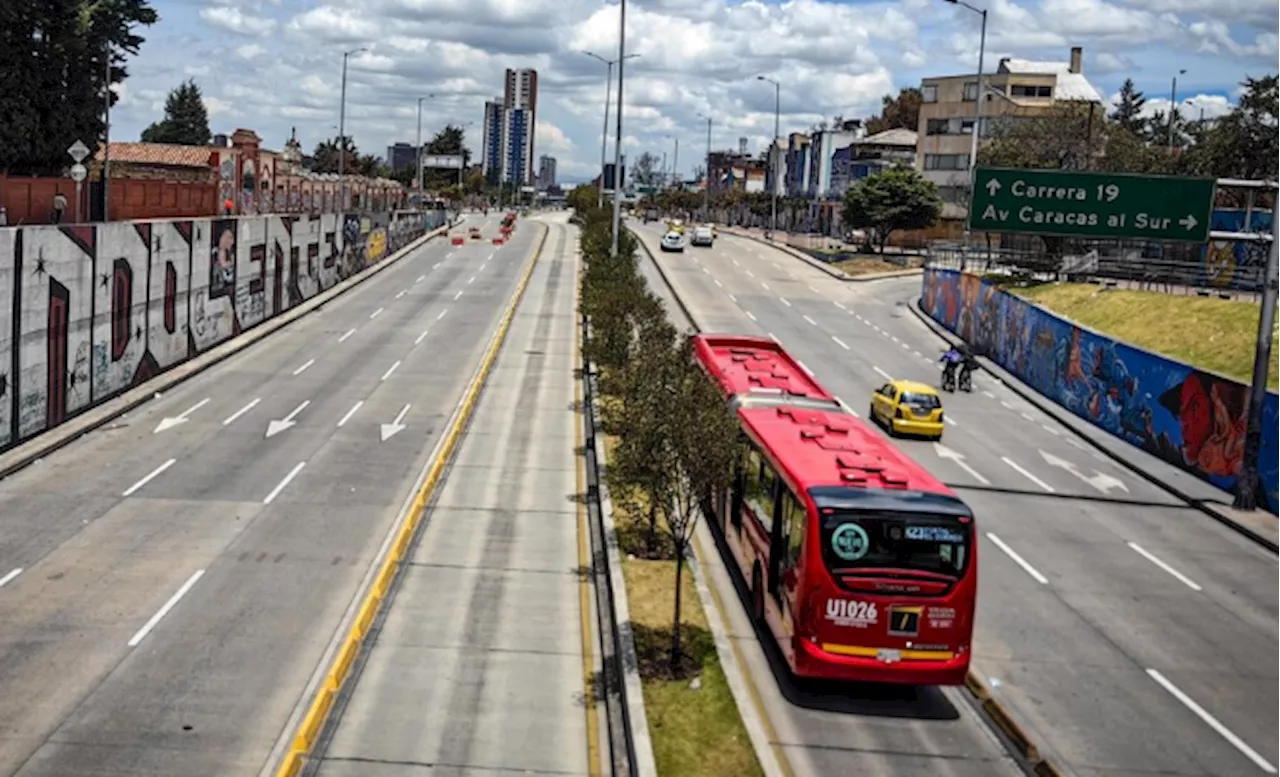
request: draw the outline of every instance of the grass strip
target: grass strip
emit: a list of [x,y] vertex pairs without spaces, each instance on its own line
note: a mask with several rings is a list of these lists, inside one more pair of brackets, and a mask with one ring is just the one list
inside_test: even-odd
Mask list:
[[[647,715],[658,773],[664,777],[764,777],[722,669],[690,569],[682,574],[682,652],[685,658],[674,672],[669,662],[675,589],[675,566],[672,558],[649,558],[670,552],[670,540],[661,539],[651,548],[646,541],[645,510],[614,503],[614,514]],[[618,441],[612,436],[605,438],[606,465]]]
[[[1067,283],[1049,283],[1025,288],[1011,288],[1007,290],[1078,323],[1131,344],[1234,379],[1246,384],[1251,381],[1260,309],[1256,302],[1122,289],[1104,290],[1095,284]],[[1268,387],[1277,390],[1277,369],[1274,357],[1269,370]]]

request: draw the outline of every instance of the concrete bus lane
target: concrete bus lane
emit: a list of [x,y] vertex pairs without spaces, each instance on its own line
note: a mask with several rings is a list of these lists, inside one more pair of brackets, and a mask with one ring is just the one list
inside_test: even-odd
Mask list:
[[574,450],[580,443],[574,419],[576,228],[556,225],[446,479],[435,500],[381,628],[321,761],[319,777],[398,777],[416,770],[442,769],[460,774],[496,773],[584,775],[598,771],[588,760],[588,716],[595,713],[584,701],[583,615],[579,608],[577,461]]
[[[1038,729],[1049,729],[1050,744],[1072,763],[1123,769],[1149,768],[1153,762],[1175,770],[1189,763],[1259,766],[1274,763],[1274,752],[1252,757],[1275,737],[1275,697],[1245,701],[1237,697],[1261,680],[1273,687],[1271,664],[1276,648],[1274,561],[1248,542],[1134,477],[1124,478],[1132,493],[1113,491],[1109,502],[1072,472],[1047,464],[1039,444],[1007,420],[1010,410],[1025,412],[1046,431],[1054,421],[1033,412],[979,400],[978,395],[947,397],[948,408],[960,403],[959,426],[946,429],[947,446],[963,454],[991,482],[976,485],[972,476],[956,483],[993,534],[981,583],[978,659]],[[706,259],[727,289],[761,311],[756,317],[802,359],[814,364],[819,378],[835,391],[864,395],[887,376],[868,373],[869,361],[892,365],[882,373],[934,382],[937,369],[886,332],[872,305],[843,305],[867,313],[868,324],[842,324],[839,308],[777,276],[790,276],[784,263],[774,268],[765,251],[732,249]],[[1248,566],[1252,571],[1241,594],[1236,573],[1219,584],[1211,577],[1195,582],[1182,571],[1177,550],[1187,548],[1218,561],[1213,568]],[[1153,732],[1126,712],[1137,701],[1172,713],[1166,729]],[[903,447],[936,471],[960,475],[956,459],[941,460],[928,447],[908,442]],[[1026,650],[1027,611],[1042,621],[1038,634],[1054,634],[1037,652]],[[1052,456],[1096,477],[1082,451],[1057,450]],[[1065,738],[1054,727],[1077,717],[1095,723]],[[752,299],[745,286],[771,283],[797,299],[780,298],[769,289]],[[1202,666],[1216,666],[1211,684],[1197,674]],[[1091,688],[1085,696],[1061,693],[1064,687]],[[1038,468],[1004,466],[1038,457]],[[1046,674],[1042,666],[1056,655],[1059,671]],[[1106,671],[1081,658],[1105,656]],[[836,331],[852,348],[828,342]],[[1040,433],[1062,445],[1066,433]],[[1205,708],[1215,709],[1213,724],[1200,717]],[[1031,608],[1024,593],[1045,600]],[[1128,475],[1115,467],[1110,477]]]
[[[49,494],[68,481],[85,483],[106,508],[1,589],[0,695],[32,701],[0,711],[0,773],[28,775],[257,773],[293,710],[357,585],[438,434],[429,419],[450,413],[536,243],[538,229],[531,227],[472,284],[462,274],[437,287],[424,278],[419,297],[394,295],[433,267],[424,261],[484,263],[480,248],[443,260],[439,249],[403,260],[409,272],[371,279],[384,293],[333,299],[319,314],[326,323],[306,320],[313,342],[288,354],[316,353],[314,366],[296,376],[296,360],[278,360],[276,375],[263,377],[261,409],[273,395],[298,390],[291,382],[307,377],[314,407],[328,414],[297,415],[296,425],[264,440],[269,413],[245,413],[228,426],[222,423],[252,399],[248,392],[187,422],[152,435],[159,419],[208,397],[242,390],[240,370],[252,371],[272,355],[271,338],[170,392],[167,406],[146,409],[145,435],[113,445],[110,435],[94,435],[9,478],[8,489]],[[418,420],[406,415],[407,429],[389,440],[403,455],[385,456],[378,418],[337,427],[348,404],[327,401],[360,385],[371,391],[366,401],[381,412],[389,383],[380,380],[394,356],[402,361],[403,378],[419,379]],[[93,463],[82,447],[120,477],[118,461],[155,474],[125,498],[110,477],[76,477]],[[413,341],[447,303],[453,328],[413,349]],[[330,344],[353,327],[371,336],[354,354]],[[178,444],[190,447],[184,458],[158,472],[150,468]],[[463,287],[489,289],[471,305],[452,300]],[[392,301],[418,314],[393,315]],[[388,307],[371,319],[370,300]],[[342,456],[320,455],[342,447]],[[394,329],[412,321],[409,333]]]

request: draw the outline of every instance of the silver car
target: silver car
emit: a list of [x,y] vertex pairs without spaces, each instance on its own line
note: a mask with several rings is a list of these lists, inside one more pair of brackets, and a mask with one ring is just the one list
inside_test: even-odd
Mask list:
[[663,252],[683,252],[685,244],[683,235],[673,230],[668,232],[662,237],[660,247]]

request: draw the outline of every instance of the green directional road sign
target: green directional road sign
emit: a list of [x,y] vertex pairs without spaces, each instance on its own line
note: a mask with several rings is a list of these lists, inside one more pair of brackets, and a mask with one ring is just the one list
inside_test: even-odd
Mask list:
[[1047,170],[977,168],[969,212],[969,229],[976,231],[1204,243],[1208,239],[1215,186],[1213,179]]

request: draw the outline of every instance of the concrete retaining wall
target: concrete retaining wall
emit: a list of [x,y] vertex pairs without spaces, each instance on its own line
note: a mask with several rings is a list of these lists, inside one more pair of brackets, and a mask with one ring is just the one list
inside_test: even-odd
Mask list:
[[399,212],[370,215],[261,216],[232,218],[112,222],[93,225],[0,227],[0,451],[18,444],[307,300],[445,223],[445,211]]

